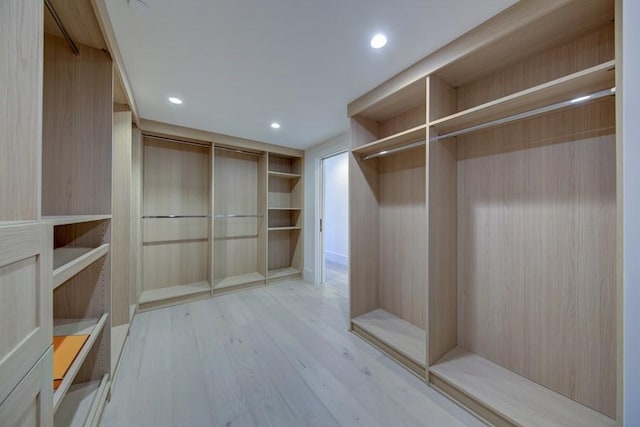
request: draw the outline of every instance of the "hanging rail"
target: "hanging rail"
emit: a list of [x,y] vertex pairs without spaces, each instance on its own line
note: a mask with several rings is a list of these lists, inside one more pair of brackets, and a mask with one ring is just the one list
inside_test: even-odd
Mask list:
[[250,155],[258,157],[262,156],[265,154],[239,149],[226,147],[224,146],[214,146],[214,149],[219,150],[234,152],[244,154]]
[[439,140],[462,135],[491,127],[496,126],[542,114],[585,102],[609,96],[615,95],[616,89],[615,87],[603,90],[591,94],[541,107],[502,118],[483,123],[441,135],[436,136],[435,140]]
[[143,132],[143,137],[147,138],[183,144],[190,145],[207,148],[211,148],[211,144],[197,142],[193,141],[188,141],[175,138],[160,136],[152,134],[147,134]]
[[[616,91],[615,87],[576,98],[533,109],[520,113],[476,125],[462,129],[439,135],[432,139],[435,141],[462,135],[473,132],[519,120],[542,114],[585,102],[615,95]],[[368,155],[362,157],[362,160],[366,160],[411,149],[424,145],[426,141],[421,141],[410,144]]]
[[69,34],[67,30],[62,21],[49,0],[44,0],[45,5],[47,9],[50,13],[53,19],[60,30],[64,38],[72,51],[74,55],[78,56],[80,54],[79,50],[77,46]]

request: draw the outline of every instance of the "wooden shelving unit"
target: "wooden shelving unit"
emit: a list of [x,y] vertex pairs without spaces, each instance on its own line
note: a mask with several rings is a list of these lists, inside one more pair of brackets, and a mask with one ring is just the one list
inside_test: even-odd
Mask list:
[[54,319],[54,336],[63,335],[89,335],[89,337],[76,357],[66,374],[63,381],[54,393],[54,411],[57,410],[74,381],[76,376],[96,343],[107,323],[108,315],[106,312],[100,319]]
[[268,214],[267,222],[268,240],[268,256],[266,277],[268,281],[276,281],[301,277],[301,273],[303,261],[303,234],[302,230],[303,218],[302,208],[303,202],[303,158],[278,156],[270,153],[268,159],[268,188],[267,192]]
[[109,252],[109,243],[105,243],[95,248],[77,247],[63,247],[55,249],[53,255],[54,262],[53,283],[54,289],[61,285],[78,273],[105,255]]
[[54,425],[59,426],[78,427],[97,424],[101,413],[101,402],[105,401],[109,390],[109,374],[105,374],[100,381],[98,380],[72,385],[67,392],[64,400],[56,412],[54,420]]
[[139,302],[139,310],[142,312],[151,309],[173,305],[209,297],[211,294],[211,286],[207,280],[202,282],[191,283],[182,285],[172,286],[149,290],[142,292]]
[[[350,306],[352,330],[492,425],[614,425],[620,387],[616,354],[620,353],[616,323],[616,210],[621,207],[616,195],[616,127],[615,110],[616,64],[614,1],[585,2],[574,0],[539,9],[537,2],[521,2],[356,100],[347,107],[351,118],[350,207]],[[425,140],[425,152],[396,150]],[[416,78],[407,84],[408,74]]]

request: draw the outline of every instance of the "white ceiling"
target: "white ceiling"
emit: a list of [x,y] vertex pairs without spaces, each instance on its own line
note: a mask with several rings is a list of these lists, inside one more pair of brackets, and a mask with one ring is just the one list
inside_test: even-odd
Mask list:
[[[512,0],[152,0],[145,0],[149,7],[145,13],[128,6],[127,0],[106,0],[107,6],[141,117],[158,121],[304,149],[349,130],[345,107],[348,103],[438,48],[516,2]],[[377,32],[384,32],[390,40],[385,48],[376,51],[369,47],[369,40]],[[183,98],[183,105],[176,106],[168,102],[169,95]],[[274,131],[269,125],[273,121],[281,122],[282,128]]]

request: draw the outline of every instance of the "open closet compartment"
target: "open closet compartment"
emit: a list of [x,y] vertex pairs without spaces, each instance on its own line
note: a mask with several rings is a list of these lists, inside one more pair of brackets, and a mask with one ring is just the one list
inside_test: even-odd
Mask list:
[[212,273],[211,223],[212,219],[212,162],[211,145],[203,142],[180,140],[144,134],[143,145],[143,212],[142,221],[143,263],[143,279],[142,292],[139,302],[139,310],[145,310],[210,297],[211,293]]
[[[113,64],[110,57],[101,50],[77,43],[78,55],[73,53],[64,39],[46,33],[44,40],[42,170],[42,219],[50,224],[53,230],[53,268],[52,272],[53,332],[54,337],[82,335],[87,338],[79,349],[75,349],[60,381],[51,383],[56,425],[89,424],[96,422],[105,403],[110,379],[111,329],[111,268],[110,245],[111,240]],[[54,346],[54,365],[59,360],[60,350]]]
[[427,243],[426,180],[426,166],[425,143],[426,139],[425,80],[423,79],[382,100],[351,118],[351,147],[349,171],[350,217],[350,305],[351,329],[360,336],[388,354],[420,377],[426,377],[426,291],[424,285],[427,281],[426,256]]
[[221,145],[214,145],[214,181],[215,185],[214,198],[213,236],[214,244],[214,270],[213,292],[216,294],[265,284],[267,275],[266,254],[267,229],[266,231],[267,153],[231,148]]
[[303,215],[302,211],[303,203],[303,158],[268,153],[268,194],[267,199],[268,213],[267,218],[268,240],[268,270],[267,275],[270,282],[301,277],[303,266],[303,237],[302,228]]
[[493,425],[570,425],[613,426],[616,412],[616,167],[615,102],[615,30],[613,1],[572,1],[556,7],[551,13],[448,63],[427,78],[429,131],[428,160],[428,358],[430,383]]

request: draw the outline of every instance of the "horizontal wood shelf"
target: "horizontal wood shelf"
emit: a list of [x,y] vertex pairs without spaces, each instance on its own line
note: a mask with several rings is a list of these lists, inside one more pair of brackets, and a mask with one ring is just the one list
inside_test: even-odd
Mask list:
[[108,390],[108,382],[109,375],[105,374],[102,379],[83,383],[75,384],[70,387],[62,403],[55,414],[55,418],[54,425],[74,427],[76,426],[95,425],[96,417],[101,411],[100,407],[104,405],[106,400],[106,394]]
[[61,285],[108,253],[110,244],[106,243],[96,248],[76,247],[61,247],[53,251],[53,290]]
[[518,114],[536,108],[558,102],[570,100],[597,90],[607,89],[615,86],[615,60],[607,62],[569,75],[501,98],[442,118],[428,123],[441,134],[449,133],[508,116]]
[[577,402],[523,377],[480,356],[458,347],[452,350],[429,369],[434,386],[458,400],[463,394],[471,407],[479,405],[483,409],[515,425],[553,425],[576,426],[616,426],[615,421]]
[[268,175],[274,177],[282,178],[287,179],[296,179],[301,178],[301,175],[299,174],[283,172],[273,171],[268,171]]
[[43,216],[42,220],[50,223],[55,226],[64,225],[68,225],[88,222],[99,221],[107,220],[112,218],[112,215],[108,214],[103,215],[82,215],[60,216]]
[[139,300],[139,310],[142,311],[149,309],[173,305],[205,297],[211,295],[212,288],[207,281],[179,285],[156,289],[143,291]]
[[254,273],[250,273],[226,277],[221,279],[217,279],[214,283],[214,290],[217,290],[239,286],[255,284],[265,283],[265,276],[256,272],[252,272]]
[[267,209],[271,210],[290,211],[299,211],[303,208],[284,207],[270,207]]
[[297,230],[301,230],[301,227],[297,226],[287,226],[285,227],[270,227],[269,226],[268,231],[278,231]]
[[382,309],[377,309],[352,319],[352,323],[362,329],[370,335],[387,345],[399,353],[403,355],[421,367],[426,367],[426,331]]
[[419,126],[406,130],[384,138],[359,147],[352,150],[353,153],[363,156],[380,153],[382,151],[394,149],[406,145],[422,141],[426,141],[427,135],[427,125],[424,124]]
[[107,322],[108,314],[104,313],[100,319],[54,319],[54,336],[65,335],[90,335],[82,348],[69,368],[60,385],[54,393],[53,404],[56,412],[81,367]]
[[288,277],[299,276],[302,271],[295,268],[289,267],[284,267],[286,268],[274,269],[268,271],[268,279],[271,280],[280,279]]

